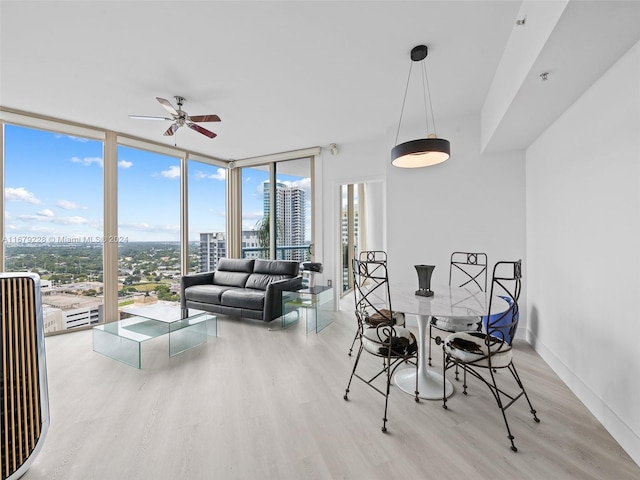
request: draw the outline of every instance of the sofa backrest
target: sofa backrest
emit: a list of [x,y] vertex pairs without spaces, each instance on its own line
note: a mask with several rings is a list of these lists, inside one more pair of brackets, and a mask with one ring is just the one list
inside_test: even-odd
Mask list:
[[250,288],[266,290],[269,284],[275,281],[292,278],[298,275],[299,267],[299,263],[295,261],[279,260],[273,261],[256,259],[255,262],[253,272],[246,281],[246,288]]
[[300,266],[298,262],[289,260],[268,260],[256,259],[253,269],[253,273],[260,273],[276,275],[284,275],[290,277],[294,277],[298,275]]
[[254,269],[254,260],[221,258],[218,263],[218,267],[214,274],[214,283],[219,285],[239,287],[245,287],[248,279]]

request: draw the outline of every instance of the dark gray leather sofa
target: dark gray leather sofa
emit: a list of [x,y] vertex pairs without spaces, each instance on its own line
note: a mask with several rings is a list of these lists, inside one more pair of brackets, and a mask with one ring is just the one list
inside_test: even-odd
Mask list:
[[294,291],[301,288],[302,279],[299,275],[299,263],[294,261],[278,260],[270,261],[266,260],[232,259],[222,258],[219,262],[217,270],[212,272],[186,275],[181,278],[181,305],[183,309],[192,308],[209,312],[262,320],[268,323],[282,315],[282,291]]

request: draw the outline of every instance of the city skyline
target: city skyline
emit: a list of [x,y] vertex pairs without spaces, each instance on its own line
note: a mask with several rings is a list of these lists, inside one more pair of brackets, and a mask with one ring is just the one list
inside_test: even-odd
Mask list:
[[[5,125],[5,132],[5,243],[44,243],[72,239],[100,243],[105,240],[103,235],[103,145],[101,141],[77,137],[13,125]],[[147,151],[118,146],[118,238],[106,240],[125,241],[179,241],[180,213],[180,159]],[[189,241],[198,241],[200,232],[226,231],[226,169],[198,162],[191,161],[188,165],[189,225]],[[257,168],[243,169],[242,230],[251,230],[263,214],[262,184],[268,180],[268,171]],[[279,174],[276,181],[289,185],[297,185],[309,194],[311,179]]]

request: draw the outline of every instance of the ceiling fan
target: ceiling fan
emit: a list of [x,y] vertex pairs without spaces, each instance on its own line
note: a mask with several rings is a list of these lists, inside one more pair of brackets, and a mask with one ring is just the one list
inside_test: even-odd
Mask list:
[[129,115],[130,118],[136,119],[159,120],[166,120],[173,121],[172,125],[164,132],[164,136],[171,136],[182,126],[186,126],[210,138],[215,138],[217,134],[197,124],[196,122],[221,122],[219,115],[204,115],[190,116],[181,108],[186,101],[184,97],[178,96],[174,96],[178,106],[177,111],[168,100],[157,96],[156,99],[169,113],[171,117],[144,116],[140,115]]

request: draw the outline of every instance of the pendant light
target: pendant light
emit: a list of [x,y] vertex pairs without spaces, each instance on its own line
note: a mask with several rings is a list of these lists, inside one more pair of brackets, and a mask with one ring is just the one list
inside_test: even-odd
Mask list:
[[[411,50],[411,62],[396,137],[396,145],[391,152],[391,162],[393,166],[404,168],[415,168],[435,165],[446,161],[450,155],[450,143],[447,139],[438,138],[435,132],[435,122],[425,65],[423,61],[427,56],[428,48],[424,45],[418,45]],[[407,96],[408,88],[414,62],[421,62],[424,93],[425,116],[427,125],[427,137],[398,144],[397,143]],[[427,111],[427,98],[431,112],[433,133],[429,133],[429,119]]]

